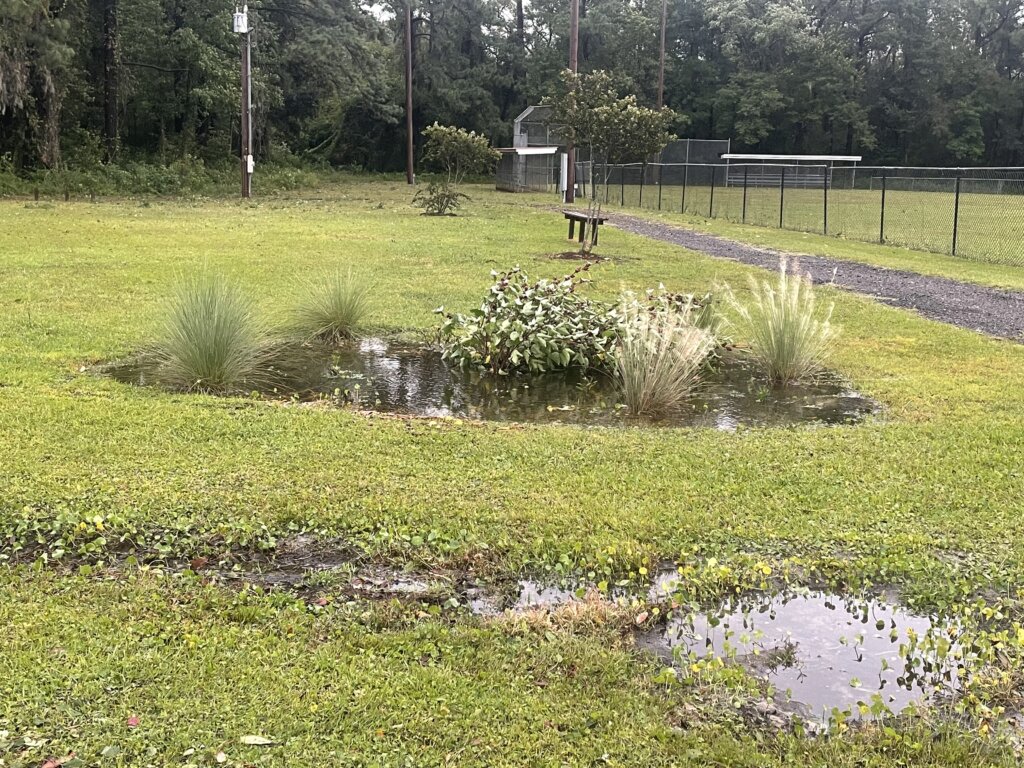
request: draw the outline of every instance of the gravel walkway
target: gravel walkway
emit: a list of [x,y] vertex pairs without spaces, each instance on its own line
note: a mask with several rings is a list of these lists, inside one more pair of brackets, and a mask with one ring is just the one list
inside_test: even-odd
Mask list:
[[[854,262],[800,254],[799,259],[801,270],[810,273],[815,283],[834,282],[837,286],[897,307],[913,310],[928,318],[988,334],[1024,342],[1024,292],[1006,290]],[[653,222],[624,214],[606,213],[608,221],[621,230],[707,254],[773,270],[778,268],[779,252],[740,243],[695,231]]]

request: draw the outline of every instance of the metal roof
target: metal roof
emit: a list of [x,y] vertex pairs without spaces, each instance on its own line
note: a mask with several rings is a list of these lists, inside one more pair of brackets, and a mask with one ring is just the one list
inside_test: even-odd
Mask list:
[[557,153],[560,147],[554,146],[534,146],[530,147],[499,148],[499,152],[511,153],[513,152],[518,155],[548,155]]
[[862,161],[862,156],[830,155],[804,155],[782,154],[759,154],[725,153],[720,155],[721,159],[732,160],[763,160],[768,161],[823,162],[858,162]]

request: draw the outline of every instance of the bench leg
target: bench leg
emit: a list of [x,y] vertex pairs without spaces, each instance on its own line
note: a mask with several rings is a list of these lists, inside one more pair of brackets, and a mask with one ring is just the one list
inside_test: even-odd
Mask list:
[[573,239],[575,231],[575,222],[572,218],[569,221],[569,228],[568,239],[571,240]]
[[580,227],[579,242],[582,243],[584,242],[586,230],[586,224],[585,220],[580,222]]
[[599,229],[599,225],[595,222],[593,225],[593,244],[595,247],[598,243]]

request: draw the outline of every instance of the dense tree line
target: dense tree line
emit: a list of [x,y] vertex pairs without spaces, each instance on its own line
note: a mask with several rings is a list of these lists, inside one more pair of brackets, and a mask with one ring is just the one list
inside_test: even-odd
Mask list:
[[[857,152],[881,163],[1024,165],[1024,0],[668,0],[665,104],[681,115],[680,135],[734,139],[734,147],[775,152]],[[0,157],[15,168],[75,167],[113,160],[198,158],[224,163],[238,148],[239,41],[230,28],[233,0],[0,0]],[[402,168],[404,132],[404,0],[362,6],[354,0],[255,0],[250,6],[254,31],[256,138],[260,158],[305,160],[380,169]],[[482,132],[500,146],[510,142],[513,117],[527,104],[539,102],[557,86],[568,52],[568,0],[413,0],[415,126],[420,129],[436,121]],[[580,68],[614,72],[621,95],[635,94],[640,104],[655,104],[662,0],[581,0]]]

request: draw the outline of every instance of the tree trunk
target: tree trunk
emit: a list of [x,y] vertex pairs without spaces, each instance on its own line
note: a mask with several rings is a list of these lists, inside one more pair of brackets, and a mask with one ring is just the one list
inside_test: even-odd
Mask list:
[[103,81],[105,158],[108,163],[115,160],[119,150],[119,99],[118,26],[117,0],[102,0],[103,46]]

